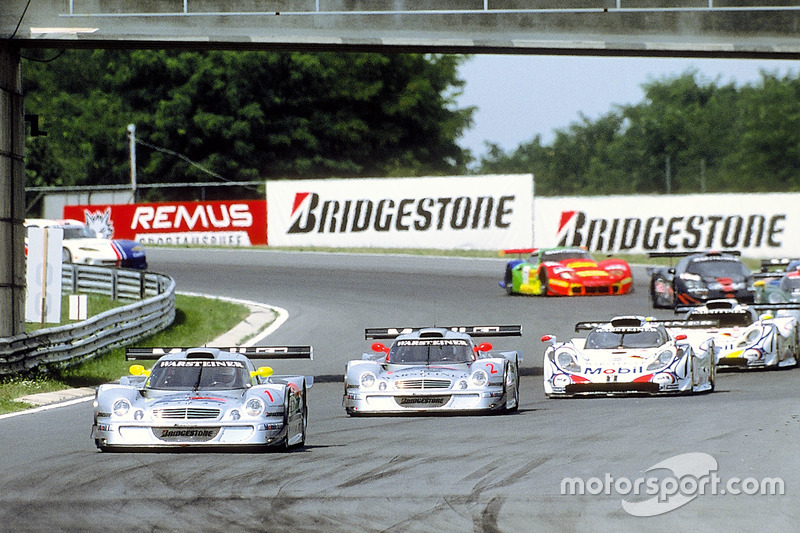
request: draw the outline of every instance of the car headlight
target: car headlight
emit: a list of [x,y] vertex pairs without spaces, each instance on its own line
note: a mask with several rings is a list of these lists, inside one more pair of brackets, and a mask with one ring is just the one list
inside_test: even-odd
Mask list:
[[369,389],[375,385],[376,379],[375,374],[370,371],[367,371],[362,374],[360,378],[360,383],[361,387]]
[[255,397],[248,400],[245,405],[245,411],[247,415],[253,417],[258,416],[265,411],[265,406],[264,402],[259,398]]
[[624,273],[624,272],[621,268],[617,267],[611,267],[613,268],[608,268],[606,271],[610,276],[615,278],[619,278],[623,277]]
[[557,273],[557,275],[561,278],[565,280],[570,280],[573,276],[573,272],[569,270],[564,270]]
[[121,398],[114,402],[112,410],[116,416],[123,416],[127,414],[131,408],[131,404],[130,401],[124,398]]
[[481,387],[485,386],[488,382],[488,375],[483,369],[479,369],[472,374],[470,379],[475,386]]
[[648,365],[647,370],[654,370],[662,368],[668,365],[674,358],[674,353],[668,350],[665,350],[658,354],[658,356]]
[[579,372],[580,368],[574,356],[571,352],[564,350],[560,350],[555,355],[555,361],[560,368],[573,372]]

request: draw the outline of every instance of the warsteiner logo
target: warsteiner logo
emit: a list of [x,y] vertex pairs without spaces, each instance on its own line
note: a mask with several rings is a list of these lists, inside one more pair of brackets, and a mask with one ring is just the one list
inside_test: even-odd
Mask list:
[[661,216],[618,218],[591,218],[581,211],[562,211],[557,232],[558,246],[582,246],[591,251],[612,253],[629,251],[684,250],[768,248],[781,248],[787,214],[762,215],[758,214],[724,215],[688,215],[668,217]]
[[288,234],[319,233],[356,233],[371,230],[378,232],[438,231],[445,228],[453,230],[473,230],[507,228],[511,223],[515,196],[468,196],[405,198],[398,200],[388,198],[373,200],[366,199],[322,200],[317,193],[302,192],[295,194],[291,216],[292,221]]

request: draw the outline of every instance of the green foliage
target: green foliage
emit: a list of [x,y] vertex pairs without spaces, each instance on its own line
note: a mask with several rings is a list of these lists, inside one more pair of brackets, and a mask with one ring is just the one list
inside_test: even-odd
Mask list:
[[696,72],[690,71],[671,79],[651,80],[643,85],[645,99],[642,103],[618,107],[595,121],[582,117],[565,129],[557,131],[552,146],[543,146],[539,136],[507,154],[495,146],[481,159],[477,173],[534,173],[537,195],[592,195],[641,193],[768,192],[800,190],[800,78],[789,76],[782,78],[762,72],[760,82],[741,87],[700,79]]
[[444,175],[464,172],[471,156],[455,142],[471,124],[474,108],[457,109],[455,104],[464,82],[457,78],[457,68],[464,56],[408,54],[190,51],[138,50],[69,50],[51,62],[24,61],[23,68],[27,112],[39,114],[47,136],[29,139],[27,163],[27,185],[77,185],[127,183],[130,175],[127,124],[136,124],[138,182],[147,183],[337,177],[403,175]]

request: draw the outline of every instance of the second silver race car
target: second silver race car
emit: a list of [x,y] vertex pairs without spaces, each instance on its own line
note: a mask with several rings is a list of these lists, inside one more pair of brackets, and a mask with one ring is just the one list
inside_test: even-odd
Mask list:
[[521,326],[469,326],[414,328],[382,328],[366,329],[365,339],[395,339],[390,348],[377,341],[372,345],[373,353],[365,353],[361,360],[349,361],[346,366],[343,405],[348,415],[375,414],[481,412],[500,412],[515,411],[519,405],[519,364],[523,358],[520,351],[492,352],[493,346],[488,343],[475,344],[474,337],[521,336]]

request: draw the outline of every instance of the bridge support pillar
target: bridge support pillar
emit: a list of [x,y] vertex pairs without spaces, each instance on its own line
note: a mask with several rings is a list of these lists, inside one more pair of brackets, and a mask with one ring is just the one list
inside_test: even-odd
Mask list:
[[25,332],[25,277],[24,229],[25,207],[24,182],[24,153],[25,141],[24,102],[21,77],[21,60],[18,48],[0,41],[0,337],[7,337]]

